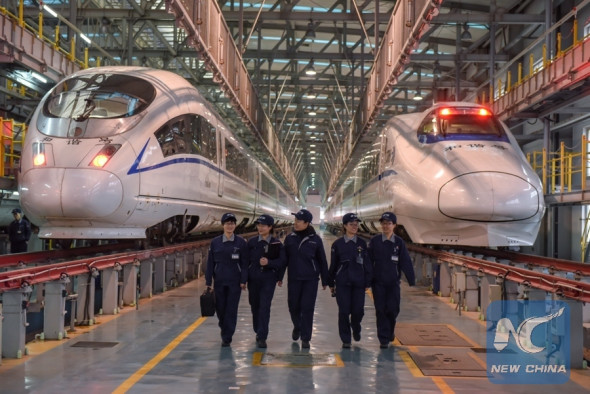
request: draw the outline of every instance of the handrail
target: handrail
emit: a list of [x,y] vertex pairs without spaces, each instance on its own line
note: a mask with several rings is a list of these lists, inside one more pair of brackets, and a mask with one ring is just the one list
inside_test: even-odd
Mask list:
[[487,274],[535,288],[554,293],[560,296],[584,302],[590,302],[590,283],[568,279],[557,276],[534,271],[528,269],[511,266],[470,257],[414,245],[409,245],[408,248],[413,251],[435,258],[439,261],[444,262]]
[[20,151],[26,135],[27,125],[24,123],[15,122],[14,119],[5,119],[0,117],[0,177],[3,177],[13,179],[16,177],[16,171],[21,158]]

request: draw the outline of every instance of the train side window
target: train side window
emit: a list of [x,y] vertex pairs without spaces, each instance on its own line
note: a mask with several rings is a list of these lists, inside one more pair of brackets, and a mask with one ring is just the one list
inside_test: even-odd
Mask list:
[[156,131],[155,135],[161,147],[164,157],[177,154],[187,153],[187,145],[185,139],[185,123],[183,119],[178,119],[168,123]]
[[271,198],[276,199],[276,190],[277,192],[276,186],[267,175],[263,173],[262,176],[262,182],[261,189],[262,187],[262,192],[270,196]]
[[236,147],[226,140],[225,159],[225,164],[226,170],[235,175],[239,178],[247,182],[248,180],[248,160],[245,154],[244,154]]
[[191,153],[197,154],[209,159],[216,163],[217,159],[216,128],[203,117],[199,115],[192,115],[189,120],[189,126],[191,137]]

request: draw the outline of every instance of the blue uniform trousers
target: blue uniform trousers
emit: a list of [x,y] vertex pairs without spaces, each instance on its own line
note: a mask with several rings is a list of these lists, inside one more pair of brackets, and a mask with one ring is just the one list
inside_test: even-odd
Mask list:
[[364,315],[365,288],[343,284],[337,284],[336,289],[336,298],[339,311],[338,320],[339,334],[343,343],[351,343],[351,331],[360,334],[361,328],[361,322]]
[[219,326],[221,329],[221,335],[222,341],[231,343],[233,335],[235,331],[237,322],[237,314],[239,302],[242,290],[239,283],[217,283],[214,288],[216,305],[216,311],[219,321]]
[[400,286],[398,282],[387,284],[377,282],[372,284],[372,289],[376,313],[377,327],[377,333],[380,344],[387,344],[395,339],[394,329],[395,330],[396,319],[400,311]]
[[301,280],[294,280],[289,277],[288,286],[288,306],[294,328],[300,331],[301,341],[310,341],[312,336],[313,318],[318,289],[318,283],[319,279]]
[[249,301],[253,317],[253,328],[258,340],[266,340],[268,336],[271,305],[275,290],[276,284],[276,274],[272,271],[264,272],[256,277],[250,279],[248,283]]

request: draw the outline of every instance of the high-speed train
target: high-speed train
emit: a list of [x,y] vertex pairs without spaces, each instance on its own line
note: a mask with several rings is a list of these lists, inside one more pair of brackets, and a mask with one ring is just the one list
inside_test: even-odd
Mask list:
[[396,214],[398,225],[414,243],[464,245],[495,247],[532,245],[536,238],[545,209],[542,184],[537,174],[533,171],[509,129],[484,106],[465,102],[447,102],[436,104],[424,112],[396,116],[390,119],[370,151],[366,153],[346,181],[335,193],[326,210],[327,225],[338,226],[345,212],[356,212],[363,221],[362,225],[366,231],[375,232],[380,229],[378,220],[382,212],[391,211]]
[[234,136],[221,118],[190,83],[180,76],[171,72],[139,67],[113,66],[88,69],[71,75],[56,85],[41,101],[32,118],[23,148],[19,188],[22,207],[31,221],[40,227],[39,237],[57,239],[132,239],[151,238],[168,240],[191,233],[221,230],[220,218],[224,212],[234,212],[238,226],[247,227],[262,213],[272,215],[279,225],[293,220],[290,214],[296,207],[295,200]]

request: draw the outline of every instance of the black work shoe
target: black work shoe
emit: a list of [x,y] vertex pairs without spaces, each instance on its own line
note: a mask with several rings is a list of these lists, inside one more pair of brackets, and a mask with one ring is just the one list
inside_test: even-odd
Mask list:
[[361,336],[360,332],[353,332],[353,339],[358,342],[359,341],[361,340]]
[[230,342],[226,341],[222,341],[221,346],[224,347],[228,347],[230,346]]
[[305,340],[302,340],[302,348],[305,349],[309,349],[310,347],[310,342]]
[[267,344],[265,340],[263,339],[259,339],[257,342],[258,349],[259,348],[267,348]]
[[293,329],[292,333],[292,337],[293,341],[297,341],[299,339],[300,335],[300,330],[296,329]]
[[389,348],[389,343],[381,343],[380,346],[381,349],[385,349]]
[[346,349],[350,349],[351,347],[351,343],[343,343],[342,346],[342,348]]

